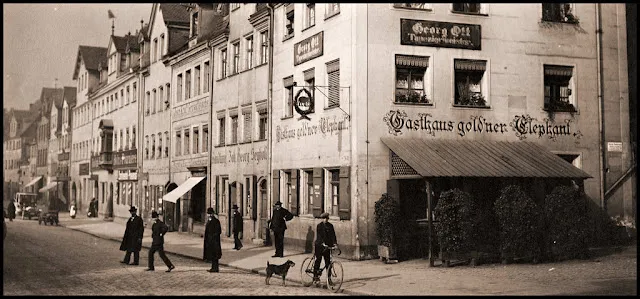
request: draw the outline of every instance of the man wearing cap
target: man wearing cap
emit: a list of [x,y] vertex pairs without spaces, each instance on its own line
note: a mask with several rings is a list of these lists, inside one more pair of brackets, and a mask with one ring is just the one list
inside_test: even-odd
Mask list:
[[152,230],[152,244],[149,251],[148,258],[148,269],[145,271],[154,271],[154,255],[157,251],[160,257],[168,268],[167,272],[171,272],[175,267],[168,258],[165,253],[163,248],[164,240],[164,236],[168,230],[168,226],[164,222],[159,219],[159,215],[156,211],[152,211],[152,217],[153,221]]
[[135,206],[131,206],[130,210],[131,216],[127,222],[125,232],[120,247],[120,251],[126,251],[126,253],[123,261],[119,261],[124,264],[129,264],[130,260],[131,253],[133,252],[134,256],[134,262],[130,265],[139,265],[139,252],[142,246],[142,241],[144,230],[144,226],[142,218],[136,214],[137,210]]
[[293,219],[293,214],[286,209],[282,207],[282,203],[278,200],[274,205],[274,209],[272,213],[272,217],[270,221],[270,227],[274,234],[275,247],[276,249],[275,254],[271,257],[284,257],[283,252],[283,248],[284,234],[287,227],[285,222]]
[[219,260],[222,255],[221,245],[220,241],[221,227],[219,220],[214,216],[218,214],[216,214],[213,208],[210,207],[207,209],[208,219],[205,229],[204,240],[204,245],[203,260],[208,261],[212,261],[211,269],[207,270],[209,272],[219,272]]
[[314,272],[314,281],[319,281],[319,272],[321,260],[324,256],[324,265],[330,265],[331,261],[330,251],[324,246],[331,247],[337,245],[337,240],[334,228],[332,224],[328,222],[329,218],[329,213],[325,212],[320,215],[320,218],[324,220],[317,225],[316,234],[317,237],[314,244],[315,246],[314,253],[315,257]]
[[242,234],[243,230],[243,219],[241,213],[238,211],[238,207],[235,203],[232,208],[233,210],[233,226],[234,244],[234,248],[232,249],[239,250],[243,247],[243,246],[239,237]]

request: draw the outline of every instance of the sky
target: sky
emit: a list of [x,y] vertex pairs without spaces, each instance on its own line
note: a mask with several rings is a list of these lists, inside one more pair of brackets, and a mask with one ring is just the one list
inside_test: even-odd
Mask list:
[[125,4],[127,3],[57,4],[53,3],[41,4],[13,3],[3,5],[3,108],[28,109],[30,103],[34,103],[39,97],[43,87],[54,87],[56,77],[58,86],[77,86],[72,77],[79,45],[107,47],[111,30],[112,20],[108,18],[108,10],[112,11],[115,17],[115,35],[124,36],[129,32],[133,33],[141,27],[140,21],[149,22],[152,4],[148,3]]

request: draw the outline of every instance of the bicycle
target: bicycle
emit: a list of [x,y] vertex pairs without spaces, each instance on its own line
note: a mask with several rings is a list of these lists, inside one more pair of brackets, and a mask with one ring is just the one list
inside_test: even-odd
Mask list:
[[[318,278],[323,276],[322,275],[323,270],[327,269],[326,282],[327,288],[335,292],[339,290],[343,282],[343,267],[341,263],[333,259],[333,252],[337,249],[339,255],[341,254],[341,250],[337,246],[330,247],[323,244],[325,250],[330,250],[330,259],[331,261],[329,265],[325,265],[319,269]],[[301,266],[301,276],[302,284],[307,287],[314,283],[320,283],[319,279],[314,280],[314,266],[316,259],[315,253],[313,256],[305,258]]]

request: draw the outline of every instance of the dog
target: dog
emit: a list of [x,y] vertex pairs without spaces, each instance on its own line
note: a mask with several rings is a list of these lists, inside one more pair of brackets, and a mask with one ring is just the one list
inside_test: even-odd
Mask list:
[[285,280],[289,269],[295,266],[294,262],[290,260],[287,260],[284,264],[278,265],[270,264],[267,260],[266,274],[267,276],[265,280],[266,285],[269,285],[269,281],[270,279],[274,274],[282,277],[283,285],[283,286],[287,286]]

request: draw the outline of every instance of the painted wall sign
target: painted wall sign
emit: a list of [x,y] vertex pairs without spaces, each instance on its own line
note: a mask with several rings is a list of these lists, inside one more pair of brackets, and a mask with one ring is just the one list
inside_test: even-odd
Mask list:
[[607,150],[610,152],[622,152],[623,150],[622,145],[623,147],[623,143],[621,142],[607,142]]
[[305,88],[301,88],[297,93],[294,99],[294,109],[302,116],[298,119],[305,119],[310,120],[310,118],[306,115],[313,112],[314,103],[314,99],[311,92]]
[[89,175],[89,163],[82,163],[80,164],[79,165],[79,175]]
[[427,46],[436,47],[457,48],[475,50],[481,50],[481,25],[430,21],[424,20],[401,19],[401,44],[406,45]]
[[262,161],[266,161],[268,153],[266,147],[256,149],[252,148],[247,151],[243,151],[237,147],[235,150],[229,150],[225,153],[219,152],[213,153],[212,160],[212,164],[236,163],[237,162],[245,163],[254,162],[258,165]]
[[208,160],[207,156],[203,158],[186,159],[184,160],[172,161],[172,167],[183,167],[185,168],[195,166],[206,166],[208,161]]
[[294,45],[294,65],[297,65],[315,58],[319,57],[323,55],[323,32],[320,32],[299,42]]
[[389,133],[395,135],[402,135],[404,131],[422,131],[427,134],[435,137],[436,133],[456,133],[462,137],[468,136],[470,134],[504,134],[511,131],[522,141],[531,135],[539,137],[537,138],[547,137],[555,142],[557,137],[562,136],[572,136],[579,140],[584,135],[579,131],[573,131],[571,124],[574,120],[568,119],[564,120],[564,123],[558,124],[547,118],[540,121],[528,115],[516,115],[511,122],[507,123],[503,122],[490,121],[481,116],[470,115],[469,120],[460,120],[434,119],[432,115],[428,113],[418,113],[416,117],[409,117],[404,110],[390,110],[383,118],[389,129]]
[[291,127],[287,125],[282,127],[278,125],[276,128],[276,142],[287,141],[291,139],[299,139],[322,134],[322,137],[328,137],[326,136],[337,135],[340,131],[349,129],[349,123],[348,118],[346,115],[339,118],[335,116],[331,117],[321,117],[318,122],[313,123],[307,122],[302,122],[298,127]]
[[202,114],[209,112],[209,106],[210,104],[209,97],[206,97],[180,106],[174,108],[172,117],[174,121]]

